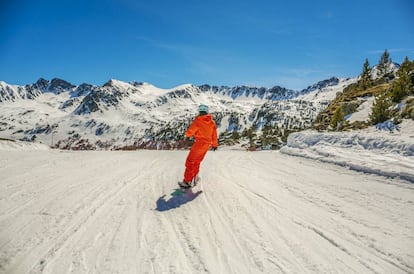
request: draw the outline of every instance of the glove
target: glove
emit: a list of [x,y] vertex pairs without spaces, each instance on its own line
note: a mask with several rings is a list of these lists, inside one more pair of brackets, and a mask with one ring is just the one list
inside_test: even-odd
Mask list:
[[190,138],[186,137],[185,137],[181,144],[182,146],[182,148],[190,148],[193,144],[194,143]]
[[211,149],[212,151],[216,151],[217,149],[217,147],[212,147]]

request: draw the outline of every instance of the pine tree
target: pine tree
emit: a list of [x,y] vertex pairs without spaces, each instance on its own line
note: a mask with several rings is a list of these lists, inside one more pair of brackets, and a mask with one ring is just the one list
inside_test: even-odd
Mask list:
[[[400,67],[400,69],[408,71],[412,70],[412,66],[410,65],[412,65],[407,56],[406,56],[403,62]],[[397,73],[398,75],[398,72]]]
[[253,128],[255,126],[251,126],[253,127],[247,129],[247,128],[244,129],[241,136],[243,138],[247,138],[249,142],[250,147],[255,147],[256,134]]
[[279,136],[279,130],[277,126],[273,127],[272,127],[269,125],[265,125],[262,129],[262,135],[260,138],[262,146],[263,147],[269,147],[272,149],[279,147],[279,139],[278,134]]
[[375,100],[372,108],[372,112],[370,116],[370,119],[373,124],[376,124],[384,122],[391,118],[391,113],[390,108],[392,105],[390,98],[384,90],[383,92],[382,92],[375,96]]
[[371,70],[368,60],[369,59],[366,59],[363,66],[363,70],[361,74],[360,79],[358,83],[358,87],[363,90],[365,90],[370,87],[372,86],[372,82],[370,74]]
[[344,122],[344,118],[345,116],[343,112],[342,108],[340,105],[335,111],[332,117],[330,125],[336,130],[339,130],[342,126]]
[[378,65],[378,69],[380,73],[380,76],[383,76],[387,74],[388,72],[388,68],[390,63],[391,65],[392,61],[388,52],[386,48],[379,61]]
[[380,64],[390,64],[392,61],[388,52],[386,48],[385,50],[380,59],[379,65]]
[[411,86],[410,80],[408,76],[408,74],[402,72],[398,79],[394,81],[391,91],[392,101],[396,103],[398,103],[405,97],[409,94]]
[[391,93],[392,101],[396,103],[399,103],[402,99],[408,95],[413,93],[413,88],[414,90],[413,84],[414,84],[411,78],[414,72],[412,68],[413,66],[411,62],[409,61],[408,57],[406,57],[401,65],[399,70],[397,72],[397,77],[398,77],[394,82],[391,88]]

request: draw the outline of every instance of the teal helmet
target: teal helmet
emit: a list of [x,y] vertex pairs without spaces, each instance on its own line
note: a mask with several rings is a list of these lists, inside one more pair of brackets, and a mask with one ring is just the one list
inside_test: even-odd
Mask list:
[[208,113],[208,106],[204,104],[200,104],[198,107],[198,111],[201,113]]

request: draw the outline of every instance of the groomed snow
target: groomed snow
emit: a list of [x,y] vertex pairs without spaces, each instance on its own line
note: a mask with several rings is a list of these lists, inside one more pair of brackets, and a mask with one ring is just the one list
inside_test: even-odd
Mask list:
[[49,150],[1,150],[0,151],[0,273],[414,273],[414,186],[402,180],[356,172],[342,167],[303,158],[293,157],[276,152],[253,152],[222,150],[208,153],[202,165],[201,182],[193,191],[192,195],[177,197],[170,196],[183,172],[183,163],[188,151],[84,152],[72,152]]

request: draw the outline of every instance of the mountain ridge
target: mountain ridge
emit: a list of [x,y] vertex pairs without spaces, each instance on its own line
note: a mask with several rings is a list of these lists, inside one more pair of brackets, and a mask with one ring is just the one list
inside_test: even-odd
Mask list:
[[[4,81],[0,81],[0,102],[11,101],[18,99],[31,99],[41,93],[51,92],[57,94],[64,92],[72,92],[74,97],[84,95],[85,91],[89,90],[104,88],[108,88],[130,90],[139,89],[149,85],[153,89],[166,91],[183,90],[190,88],[196,88],[204,92],[211,91],[214,93],[220,93],[236,99],[242,95],[255,97],[256,96],[262,99],[272,100],[291,99],[307,92],[313,91],[316,88],[323,88],[339,82],[339,78],[332,77],[318,82],[299,91],[282,87],[277,85],[269,88],[263,87],[243,85],[239,85],[231,87],[227,86],[220,86],[205,84],[197,86],[192,84],[185,84],[174,87],[170,89],[162,89],[145,82],[138,82],[134,81],[126,82],[114,79],[110,79],[101,86],[85,83],[79,85],[75,85],[65,80],[58,78],[53,78],[50,80],[40,78],[34,83],[23,85],[12,85]],[[30,96],[24,96],[24,90]]]
[[[202,103],[208,104],[218,126],[221,139],[224,143],[228,134],[240,134],[251,146],[253,142],[260,142],[259,137],[264,126],[275,128],[273,133],[279,136],[273,139],[273,145],[277,148],[282,141],[282,136],[292,130],[299,130],[310,126],[318,113],[327,106],[327,100],[314,100],[322,93],[337,93],[343,88],[339,85],[350,83],[354,80],[333,77],[314,84],[299,92],[278,86],[268,88],[262,87],[238,86],[234,87],[184,84],[170,89],[161,89],[149,83],[132,81],[128,82],[111,79],[101,86],[84,83],[77,86],[57,77],[50,80],[41,78],[34,83],[23,86],[11,85],[0,81],[0,103],[2,107],[0,114],[0,137],[47,143],[54,147],[75,149],[81,147],[88,149],[104,149],[131,146],[148,148],[161,147],[179,142],[196,112],[197,104]],[[247,135],[246,130],[259,134]],[[311,99],[305,97],[315,92]]]

